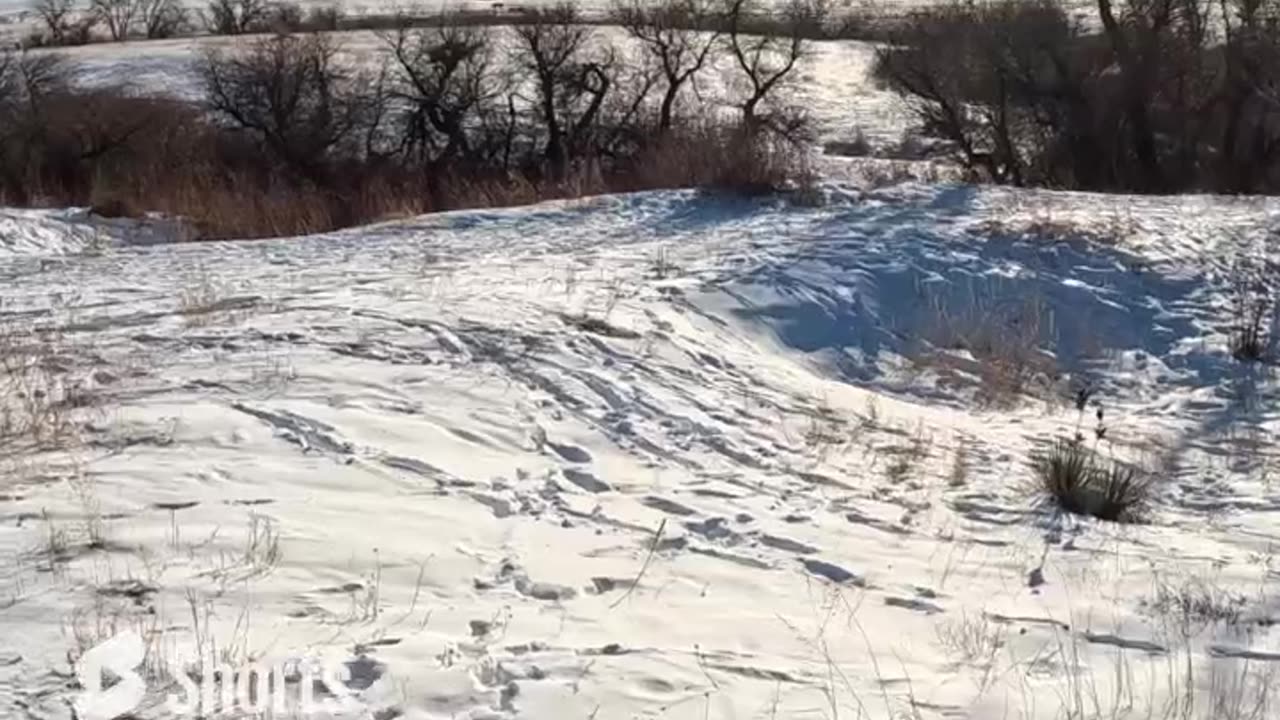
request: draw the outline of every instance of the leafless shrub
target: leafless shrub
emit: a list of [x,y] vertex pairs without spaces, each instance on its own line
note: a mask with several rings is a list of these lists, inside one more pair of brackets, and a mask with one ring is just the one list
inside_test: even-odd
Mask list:
[[51,449],[66,447],[77,442],[84,412],[93,406],[93,398],[83,379],[75,375],[74,354],[67,349],[65,339],[59,327],[10,322],[0,326],[0,447],[12,450],[16,448]]
[[936,636],[939,643],[950,656],[963,665],[980,665],[988,668],[993,665],[997,654],[1005,643],[1005,628],[993,622],[984,614],[968,614],[962,613],[958,619],[941,621],[935,628]]
[[1275,297],[1276,293],[1269,280],[1269,273],[1256,263],[1239,260],[1233,264],[1229,279],[1230,283],[1232,320],[1228,332],[1228,348],[1234,358],[1242,362],[1258,362],[1268,358],[1271,343],[1274,339],[1270,336],[1278,308]]
[[1100,0],[1092,23],[1074,17],[1068,6],[1055,0],[942,5],[911,12],[879,54],[875,73],[907,98],[927,133],[946,139],[976,178],[1009,184],[1165,193],[1193,189],[1266,192],[1280,181],[1280,107],[1272,99],[1279,84],[1280,33],[1267,3],[1249,1]]
[[769,134],[746,134],[741,127],[728,123],[705,122],[700,124],[687,123],[658,142],[636,159],[628,175],[635,187],[623,185],[621,189],[639,189],[659,187],[701,187],[748,197],[799,189],[807,171],[804,159],[805,150],[785,138]]
[[112,40],[119,42],[127,39],[141,8],[139,0],[89,0],[89,11],[99,24],[105,26]]
[[1033,457],[1032,466],[1037,481],[1036,488],[1043,499],[1067,513],[1090,516],[1109,521],[1125,523],[1141,522],[1145,518],[1153,499],[1154,489],[1153,478],[1136,466],[1111,458],[1104,458],[1077,438],[1059,440]]
[[809,415],[802,437],[806,447],[823,461],[849,441],[846,421],[834,408],[823,402],[814,407]]
[[1164,580],[1159,581],[1151,597],[1142,601],[1143,610],[1161,619],[1184,640],[1194,637],[1210,627],[1218,625],[1232,626],[1241,622],[1248,600],[1242,595],[1220,586],[1204,578],[1188,577],[1174,583]]
[[234,125],[254,135],[293,172],[324,187],[328,182],[332,156],[345,144],[354,140],[365,125],[367,106],[360,76],[337,60],[338,47],[329,35],[318,34],[305,37],[280,35],[255,41],[244,50],[229,54],[214,49],[205,54],[199,67],[210,109]]
[[528,23],[514,28],[519,48],[516,56],[522,68],[532,79],[535,112],[545,139],[544,160],[548,176],[556,181],[566,177],[571,161],[590,153],[592,135],[605,100],[613,85],[612,67],[617,59],[611,49],[599,46],[593,29],[582,24],[579,10],[575,4],[560,4],[550,9],[530,11]]
[[185,317],[188,325],[196,326],[209,324],[215,320],[215,310],[229,295],[227,286],[202,268],[191,278],[189,283],[181,289],[178,300],[179,310]]
[[279,563],[281,556],[279,544],[280,534],[274,522],[266,516],[255,513],[250,515],[243,559],[244,566],[255,576],[268,573]]
[[728,44],[736,69],[736,76],[747,87],[740,104],[743,125],[749,132],[763,126],[793,137],[801,128],[797,123],[798,116],[784,108],[767,109],[767,101],[781,94],[792,79],[797,65],[809,54],[809,39],[815,26],[820,28],[826,17],[826,6],[817,0],[790,0],[781,12],[782,24],[780,31],[754,35],[746,33],[744,25],[748,18],[760,14],[754,3],[758,0],[730,0],[726,13]]
[[305,29],[311,30],[305,27],[305,16],[302,8],[297,2],[274,2],[269,4],[265,16],[260,23],[261,28],[269,30],[277,34],[286,34],[298,32]]
[[340,30],[345,17],[345,13],[342,7],[336,3],[330,5],[314,6],[308,12],[302,28],[309,31],[324,31],[331,32]]
[[952,466],[948,478],[948,486],[953,488],[962,487],[967,484],[970,470],[970,464],[968,444],[965,440],[961,440],[958,444],[954,453]]
[[180,0],[138,0],[137,18],[142,27],[143,33],[147,39],[159,39],[172,38],[190,30],[190,13]]
[[663,0],[658,4],[643,4],[637,0],[632,0],[628,4],[618,6],[616,15],[629,35],[640,43],[642,50],[660,71],[664,85],[658,112],[658,129],[661,134],[671,127],[681,92],[708,64],[719,45],[720,34],[709,4],[706,0]]
[[70,34],[75,10],[75,0],[34,0],[31,7],[34,13],[40,20],[45,30],[48,34],[49,43],[55,45],[63,45]]
[[476,163],[496,160],[496,155],[507,151],[510,142],[486,143],[484,133],[476,130],[486,126],[505,88],[495,65],[493,33],[486,29],[458,24],[443,24],[435,27],[414,29],[404,26],[382,36],[390,52],[393,65],[392,97],[399,101],[404,115],[401,119],[403,151],[419,162],[438,171],[457,161]]
[[238,35],[248,33],[262,27],[269,15],[272,6],[268,0],[211,0],[201,14],[206,30],[212,34],[229,35]]

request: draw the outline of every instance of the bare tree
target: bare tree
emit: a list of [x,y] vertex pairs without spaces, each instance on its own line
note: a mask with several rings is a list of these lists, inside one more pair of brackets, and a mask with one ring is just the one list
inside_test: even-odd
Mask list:
[[137,9],[138,19],[142,26],[145,36],[150,39],[158,39],[174,37],[184,31],[189,23],[189,13],[179,0],[137,0]]
[[432,27],[409,28],[406,21],[396,31],[383,36],[394,62],[395,74],[392,96],[406,107],[405,130],[405,150],[423,163],[443,165],[458,159],[475,160],[478,149],[472,143],[470,133],[481,120],[481,114],[500,94],[501,84],[494,62],[491,28],[449,22]]
[[71,78],[70,65],[63,55],[45,52],[35,53],[4,50],[0,52],[0,106],[9,110],[26,108],[30,112],[38,107],[41,98],[66,88]]
[[361,78],[337,61],[338,48],[327,34],[304,37],[278,36],[262,39],[245,48],[226,55],[216,50],[205,53],[199,68],[210,109],[239,128],[252,133],[291,170],[309,180],[325,186],[329,180],[329,158],[346,144],[358,140],[367,120],[367,101],[361,90]]
[[[752,20],[760,15],[755,0],[728,0],[727,17],[729,47],[739,76],[745,80],[747,91],[740,105],[744,129],[751,132],[763,124],[762,105],[771,94],[776,94],[790,79],[798,63],[809,54],[809,38],[816,35],[826,17],[826,7],[818,0],[790,0],[782,13],[782,33],[767,30],[759,34],[748,34],[747,29]],[[790,129],[779,125],[775,116],[775,124],[780,131]]]
[[642,4],[641,0],[631,0],[630,4],[619,6],[617,14],[621,23],[631,37],[639,42],[643,50],[652,60],[665,82],[658,117],[658,130],[663,134],[671,127],[673,114],[682,88],[705,68],[714,49],[719,46],[719,26],[704,0],[662,0],[658,5]]
[[51,44],[58,45],[65,44],[72,27],[72,20],[75,8],[75,0],[33,0],[32,10],[40,19],[48,33]]
[[67,88],[69,80],[68,64],[62,56],[50,53],[31,53],[0,50],[0,193],[10,202],[21,204],[26,202],[32,190],[27,174],[46,146],[45,139],[49,131],[47,100]]
[[269,16],[271,6],[268,0],[210,0],[203,18],[207,28],[212,34],[234,35],[245,34],[264,24]]
[[[926,133],[951,140],[963,165],[993,181],[1022,185],[1027,178],[1025,151],[1039,151],[1040,142],[1034,143],[1023,98],[1046,86],[1044,68],[1052,68],[1061,92],[1043,93],[1043,118],[1055,118],[1072,109],[1073,89],[1084,81],[1067,57],[1057,54],[1075,40],[1068,17],[1055,8],[1021,0],[1017,3],[995,3],[978,7],[954,5],[915,11],[904,18],[892,39],[879,52],[875,73],[907,96]],[[1075,138],[1076,147],[1084,147],[1083,138]],[[1084,157],[1092,162],[1101,151]]]
[[519,63],[531,76],[536,94],[535,105],[546,136],[545,157],[550,175],[563,179],[571,156],[582,149],[589,133],[596,129],[595,124],[612,83],[609,69],[614,59],[612,52],[598,58],[591,53],[594,34],[590,27],[583,24],[576,5],[563,3],[550,9],[533,11],[532,21],[515,29],[518,43],[517,54]]
[[112,39],[117,42],[126,40],[139,10],[139,3],[135,0],[89,0],[89,13],[105,26]]

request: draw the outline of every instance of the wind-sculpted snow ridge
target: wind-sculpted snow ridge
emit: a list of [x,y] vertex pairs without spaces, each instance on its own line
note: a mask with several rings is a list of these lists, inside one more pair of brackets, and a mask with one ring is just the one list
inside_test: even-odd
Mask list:
[[[1226,350],[1233,259],[1268,253],[1265,229],[1276,204],[1203,198],[1145,199],[910,184],[870,193],[832,186],[820,208],[665,192],[433,216],[314,237],[270,241],[110,247],[46,262],[2,257],[4,352],[19,358],[36,338],[55,401],[40,418],[71,417],[60,434],[6,436],[0,513],[0,716],[67,717],[76,689],[67,661],[112,634],[135,629],[148,641],[148,717],[164,717],[165,678],[197,653],[228,662],[336,656],[351,670],[349,716],[432,718],[957,718],[1166,717],[1166,708],[1207,708],[1230,686],[1242,698],[1263,691],[1279,652],[1273,626],[1276,390],[1268,367],[1235,362]],[[1032,451],[1079,428],[1101,452],[1137,461],[1160,476],[1150,522],[1128,526],[1054,514],[1029,493]],[[1073,403],[1082,388],[1105,412],[1105,436],[1095,441],[1094,404],[1079,414]],[[18,232],[39,233],[42,220],[5,214]],[[1014,356],[1026,382],[1005,386]]]

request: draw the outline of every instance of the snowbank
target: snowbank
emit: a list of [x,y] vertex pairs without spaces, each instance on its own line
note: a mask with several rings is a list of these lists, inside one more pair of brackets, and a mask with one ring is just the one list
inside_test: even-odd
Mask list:
[[[1275,496],[1267,490],[1277,424],[1274,382],[1225,357],[1230,259],[1276,209],[1272,203],[1022,193],[961,186],[911,185],[871,192],[832,187],[830,203],[817,209],[663,192],[427,217],[305,239],[113,248],[38,267],[5,257],[4,323],[58,326],[50,354],[88,390],[73,433],[52,449],[9,444],[0,507],[0,699],[34,717],[66,717],[66,658],[121,628],[140,629],[158,666],[215,643],[230,661],[328,654],[355,663],[353,718],[363,709],[412,717],[1057,717],[1125,703],[1148,710],[1222,679],[1280,658],[1271,627]],[[1148,459],[1162,474],[1158,511],[1149,526],[1124,526],[1052,516],[1026,495],[1028,452],[1076,425],[1076,412],[1050,395],[1083,376],[1097,383],[1115,452]],[[979,403],[975,354],[946,368],[917,362],[923,343],[964,318],[1030,318],[982,311],[1035,301],[1034,343],[1060,375],[1014,408]],[[42,252],[68,251],[55,215],[6,213],[12,232]],[[1238,612],[1191,625],[1175,601],[1199,586]],[[1022,236],[1018,218],[1095,233],[1092,241]],[[78,289],[74,308],[51,296],[61,286]]]

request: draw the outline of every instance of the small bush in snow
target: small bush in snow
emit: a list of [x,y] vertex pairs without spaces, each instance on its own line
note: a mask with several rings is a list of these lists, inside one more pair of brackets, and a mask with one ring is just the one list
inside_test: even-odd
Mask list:
[[1275,307],[1272,290],[1264,278],[1264,273],[1246,262],[1237,262],[1232,269],[1232,323],[1228,335],[1228,347],[1233,357],[1242,362],[1256,362],[1266,359],[1269,346],[1269,326]]
[[1088,447],[1078,438],[1061,439],[1033,459],[1032,466],[1036,476],[1038,490],[1046,500],[1061,510],[1072,514],[1090,516],[1109,521],[1126,523],[1142,521],[1149,509],[1153,487],[1150,477],[1136,467],[1112,458],[1103,458],[1095,450]]

